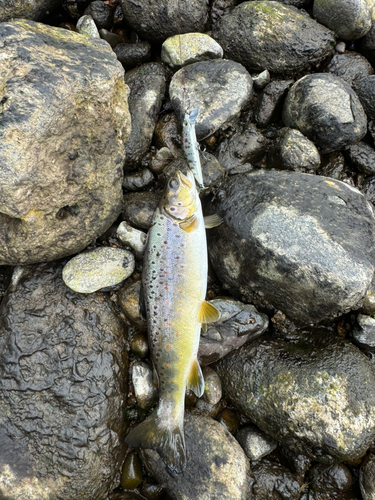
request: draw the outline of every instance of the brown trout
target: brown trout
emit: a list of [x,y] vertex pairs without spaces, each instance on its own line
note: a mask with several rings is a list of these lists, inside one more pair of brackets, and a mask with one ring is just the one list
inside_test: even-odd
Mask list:
[[[159,402],[157,408],[151,415],[128,434],[126,442],[133,447],[151,448],[158,452],[169,469],[176,473],[181,473],[186,465],[185,441],[183,428],[184,410],[184,401],[186,388],[192,389],[198,397],[202,396],[204,389],[204,381],[197,357],[201,324],[218,320],[221,314],[215,307],[205,301],[207,282],[207,253],[205,225],[200,202],[192,172],[185,175],[177,171],[170,179],[154,216],[147,243],[142,280],[143,297],[139,302],[144,304],[147,320],[149,341],[154,367],[157,374],[159,390]],[[215,217],[211,218],[209,227],[216,226]]]

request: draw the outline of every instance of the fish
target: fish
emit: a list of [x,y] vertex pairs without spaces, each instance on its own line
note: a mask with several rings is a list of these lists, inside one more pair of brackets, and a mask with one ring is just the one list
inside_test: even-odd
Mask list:
[[189,166],[200,189],[204,189],[203,177],[199,153],[199,144],[196,139],[195,124],[198,113],[198,108],[194,108],[190,114],[187,110],[184,115],[182,130],[183,132],[183,150]]
[[[180,171],[176,171],[169,180],[159,204],[154,214],[145,252],[140,303],[141,313],[147,317],[148,336],[152,360],[159,389],[159,401],[155,410],[128,434],[125,440],[131,447],[157,450],[170,472],[179,474],[183,472],[187,462],[184,433],[184,402],[186,389],[190,389],[200,398],[204,393],[204,380],[197,356],[201,328],[201,324],[216,321],[220,318],[220,312],[211,304],[205,301],[208,265],[205,225],[201,204],[193,175],[189,170],[186,176]],[[219,222],[211,215],[207,222],[210,227]]]

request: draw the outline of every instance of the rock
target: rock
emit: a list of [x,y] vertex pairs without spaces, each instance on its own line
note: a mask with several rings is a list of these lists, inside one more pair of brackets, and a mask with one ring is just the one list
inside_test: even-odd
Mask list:
[[234,8],[236,4],[236,0],[214,0],[212,4],[211,11],[211,17],[212,25],[213,25],[218,22],[219,19],[224,15],[228,13]]
[[140,459],[138,455],[133,451],[128,453],[128,454],[124,462],[122,470],[121,481],[121,486],[125,489],[134,489],[139,486],[142,481],[142,464]]
[[117,315],[109,298],[103,294],[82,295],[74,293],[65,286],[61,278],[61,264],[44,265],[16,268],[12,283],[1,305],[0,346],[0,434],[1,438],[0,461],[0,497],[12,500],[29,499],[103,500],[117,484],[115,477],[123,459],[125,426],[122,414],[122,407],[127,391],[127,354],[125,346],[125,327]]
[[358,314],[356,323],[353,328],[352,334],[354,343],[359,347],[367,351],[375,351],[375,320],[373,317],[361,314]]
[[211,261],[218,278],[236,297],[242,297],[246,301],[283,311],[289,318],[306,323],[315,323],[327,318],[332,318],[357,307],[370,286],[374,270],[373,248],[374,220],[373,210],[363,195],[357,190],[343,183],[324,177],[291,172],[258,171],[250,174],[241,174],[228,178],[221,186],[221,196],[207,206],[206,214],[213,213],[223,214],[224,223],[208,232],[208,244]]
[[335,51],[340,54],[344,54],[346,49],[346,45],[345,42],[341,41],[342,42],[337,43],[335,47]]
[[171,151],[166,147],[162,147],[161,149],[157,150],[151,161],[150,167],[153,172],[158,175],[161,175],[168,166],[175,158]]
[[198,141],[202,140],[215,132],[226,122],[238,115],[241,110],[249,101],[252,95],[252,78],[242,65],[232,61],[216,59],[192,64],[178,71],[172,78],[169,89],[170,97],[181,124],[182,123],[185,107],[186,96],[188,97],[190,108],[198,108],[199,112],[196,122],[196,135]]
[[123,174],[124,144],[130,132],[130,117],[126,103],[128,92],[123,80],[123,69],[114,56],[108,44],[103,41],[89,39],[76,33],[27,21],[0,24],[0,43],[2,58],[0,65],[2,120],[0,136],[0,162],[3,166],[0,185],[0,264],[15,265],[58,259],[80,251],[112,225],[121,211],[122,197],[121,183]]
[[168,148],[174,157],[177,157],[180,153],[181,142],[181,138],[178,119],[175,113],[170,113],[163,116],[161,116],[156,125],[155,129],[154,138],[155,144],[157,148]]
[[221,317],[217,322],[208,324],[207,332],[202,331],[200,341],[198,353],[198,357],[202,365],[207,365],[223,357],[233,350],[239,348],[245,343],[258,337],[268,328],[268,318],[265,314],[258,312],[254,306],[237,301],[233,299],[226,298],[224,299],[215,299],[210,302],[221,311]]
[[217,374],[212,368],[205,366],[202,371],[204,379],[205,387],[203,397],[209,404],[216,405],[220,400],[222,396],[222,388],[220,379]]
[[270,124],[271,121],[275,119],[280,115],[281,117],[281,111],[285,96],[288,90],[293,84],[293,80],[274,80],[266,86],[259,99],[255,111],[254,118],[257,124],[261,127],[265,127]]
[[368,33],[361,39],[359,43],[360,49],[361,54],[367,58],[372,66],[375,67],[375,22],[373,21],[370,29]]
[[131,0],[120,0],[122,8],[127,24],[137,32],[141,38],[152,42],[161,43],[169,37],[174,35],[192,32],[203,32],[207,11],[207,7],[206,3],[199,0],[193,0],[181,3],[177,0],[167,0],[161,9],[159,0]]
[[16,18],[22,18],[38,21],[44,18],[48,11],[52,11],[59,6],[61,0],[6,0],[5,2],[1,2],[0,7],[0,22],[7,21]]
[[270,83],[270,74],[268,70],[266,69],[256,76],[252,76],[254,86],[256,89],[261,90],[267,85]]
[[318,73],[311,75],[307,75],[296,82],[289,92],[284,104],[283,115],[283,121],[286,126],[299,129],[303,134],[314,142],[322,154],[338,150],[360,141],[366,133],[367,125],[366,116],[358,98],[349,85],[338,77],[328,74]]
[[372,175],[371,177],[367,177],[363,183],[362,184],[361,190],[366,197],[368,201],[370,201],[374,206],[375,204],[375,179]]
[[124,175],[123,183],[122,183],[124,190],[133,191],[139,191],[149,186],[155,179],[155,178],[151,170],[145,167],[135,172],[131,172]]
[[329,495],[336,496],[347,491],[352,486],[352,475],[349,469],[343,464],[336,464],[329,465],[317,464],[309,471],[309,484],[312,491],[325,496]]
[[370,30],[371,26],[372,12],[373,2],[369,0],[314,0],[313,11],[313,15],[318,21],[332,30],[341,38],[345,40],[356,40],[364,36]]
[[134,257],[132,253],[124,249],[107,247],[100,247],[93,250],[87,251],[76,256],[69,261],[63,268],[62,276],[65,284],[71,289],[76,292],[83,293],[90,293],[119,285],[133,273],[135,266]]
[[284,340],[258,339],[229,354],[214,366],[222,381],[224,397],[262,430],[274,438],[300,453],[307,453],[313,458],[317,459],[328,454],[340,461],[352,462],[363,456],[375,437],[375,400],[374,375],[370,361],[355,346],[339,337],[331,337],[324,331],[320,334],[309,334],[297,341],[289,342]]
[[361,466],[359,482],[363,500],[373,500],[375,497],[375,455],[369,454]]
[[147,328],[146,324],[146,320],[142,318],[139,312],[139,299],[141,287],[141,282],[140,280],[133,283],[125,285],[118,293],[118,298],[120,306],[126,317],[132,325],[145,332]]
[[178,69],[189,64],[212,59],[219,59],[223,57],[223,50],[219,44],[214,39],[207,35],[202,33],[186,33],[188,34],[176,35],[167,39],[162,46],[161,57],[162,61],[174,70]]
[[286,446],[279,443],[278,450],[277,452],[281,462],[284,465],[293,473],[299,475],[297,476],[302,477],[305,475],[311,464],[311,459],[308,453],[308,449],[301,452],[291,450],[291,449]]
[[300,496],[300,484],[290,471],[276,460],[269,458],[265,458],[265,459],[256,464],[253,468],[255,479],[255,483],[253,487],[254,499],[257,500],[278,500],[281,498],[291,500],[299,500]]
[[138,65],[147,62],[151,57],[151,44],[146,41],[135,43],[120,43],[116,46],[114,51],[118,59],[126,70],[133,68]]
[[137,259],[142,259],[143,255],[146,245],[147,240],[147,236],[144,232],[134,228],[125,222],[121,222],[117,229],[117,237],[122,244],[130,247],[133,251]]
[[267,140],[257,128],[255,125],[250,123],[245,129],[237,132],[228,138],[223,140],[220,144],[216,152],[217,157],[220,163],[227,171],[231,171],[232,169],[248,163],[253,164],[260,162],[266,152],[267,144]]
[[137,332],[131,337],[130,342],[130,346],[132,353],[141,358],[144,358],[148,356],[149,350],[148,344],[147,337],[144,332]]
[[126,146],[126,166],[132,168],[136,167],[149,149],[160,109],[162,100],[166,89],[166,80],[167,76],[163,64],[151,62],[142,65],[127,72],[125,76],[125,83],[130,87],[129,106],[132,123],[132,131]]
[[251,493],[252,479],[250,475],[250,468],[249,463],[240,445],[222,425],[210,418],[195,414],[185,412],[185,435],[187,454],[187,467],[183,474],[171,476],[167,471],[166,467],[156,452],[152,450],[141,450],[147,467],[158,482],[164,486],[166,492],[175,500],[190,500],[196,498],[200,500],[213,500],[219,498],[223,500],[246,500]]
[[163,489],[161,485],[155,484],[144,480],[140,488],[140,493],[148,500],[159,500],[162,494]]
[[250,461],[257,461],[261,459],[275,450],[277,446],[277,442],[265,434],[259,429],[256,426],[250,425],[244,427],[238,431],[235,437],[245,452]]
[[113,49],[122,42],[122,38],[118,35],[107,30],[103,28],[99,30],[100,37],[109,43],[110,45]]
[[151,226],[153,214],[157,207],[161,195],[154,192],[136,192],[132,193],[125,193],[123,198],[124,202],[122,215],[125,221],[129,222],[130,225],[148,230]]
[[351,184],[350,180],[351,170],[346,163],[344,155],[340,152],[334,152],[329,154],[321,156],[321,164],[317,172],[319,175],[328,177],[348,183],[349,185]]
[[369,120],[375,120],[375,75],[371,75],[354,80],[353,87],[360,101]]
[[295,129],[283,128],[279,133],[278,138],[275,142],[273,147],[269,150],[267,158],[267,167],[272,168],[299,171],[308,173],[316,171],[320,165],[320,155],[314,143],[305,137],[302,133]]
[[76,25],[77,31],[81,34],[86,35],[90,38],[95,39],[100,39],[100,35],[95,23],[91,15],[85,15],[81,17],[80,17]]
[[374,149],[367,144],[363,142],[358,142],[360,143],[350,146],[347,152],[347,156],[352,165],[365,175],[375,175],[375,153]]
[[132,367],[132,380],[135,394],[137,401],[138,406],[143,409],[148,410],[152,408],[156,403],[158,399],[158,391],[154,385],[152,381],[152,377],[153,373],[149,365],[145,363],[140,361],[136,361]]
[[103,28],[107,30],[111,29],[113,22],[113,11],[108,4],[106,4],[100,0],[95,0],[91,2],[84,12],[84,15],[90,15],[93,19],[99,31]]
[[240,4],[213,26],[213,36],[224,49],[224,53],[226,58],[242,63],[248,70],[261,71],[267,69],[272,73],[290,74],[301,71],[313,64],[317,64],[330,54],[335,43],[333,33],[296,9],[275,1],[248,1]]
[[217,421],[221,423],[233,436],[237,433],[240,423],[238,415],[233,411],[228,408],[223,408],[225,409],[221,410],[217,417]]
[[204,151],[202,154],[200,151],[200,157],[203,179],[205,187],[209,188],[220,185],[225,176],[225,170],[220,163],[213,154]]
[[366,77],[374,73],[371,65],[365,57],[355,52],[348,52],[344,54],[338,54],[333,57],[327,67],[327,72],[341,78],[350,85],[352,85],[355,79]]

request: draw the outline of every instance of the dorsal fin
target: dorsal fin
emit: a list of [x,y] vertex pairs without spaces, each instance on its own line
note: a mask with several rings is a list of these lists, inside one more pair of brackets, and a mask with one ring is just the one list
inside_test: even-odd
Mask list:
[[221,315],[220,311],[214,306],[208,302],[207,301],[203,301],[198,315],[198,322],[201,323],[209,323],[217,321],[220,319]]
[[204,392],[204,380],[202,372],[199,364],[196,359],[192,364],[188,378],[187,389],[191,389],[197,397],[201,397]]

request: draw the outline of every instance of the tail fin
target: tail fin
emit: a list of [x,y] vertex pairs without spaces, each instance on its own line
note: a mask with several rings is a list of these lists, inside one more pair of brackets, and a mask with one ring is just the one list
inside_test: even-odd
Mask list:
[[186,458],[184,434],[182,425],[174,428],[166,427],[166,421],[162,422],[155,410],[150,416],[131,431],[126,437],[125,442],[134,448],[141,447],[145,449],[153,449],[157,451],[170,471],[178,474],[183,472],[186,466]]

